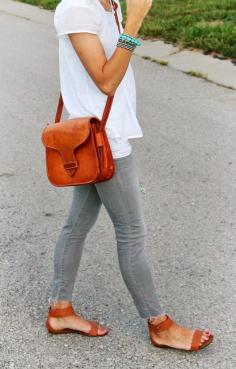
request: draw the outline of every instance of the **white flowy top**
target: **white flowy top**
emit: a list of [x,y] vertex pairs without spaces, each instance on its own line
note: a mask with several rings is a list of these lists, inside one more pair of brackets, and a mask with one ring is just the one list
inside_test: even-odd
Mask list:
[[[69,33],[87,32],[97,34],[104,48],[107,59],[109,59],[115,51],[119,35],[119,33],[113,12],[106,11],[101,4],[99,0],[62,0],[56,7],[54,15],[54,24],[59,42],[59,64],[60,86],[66,110],[68,111],[69,115],[68,119],[76,117],[90,116],[93,115],[101,118],[106,103],[107,97],[96,85],[86,70],[76,52],[68,36]],[[128,68],[122,80],[115,93],[111,110],[105,128],[111,147],[114,158],[122,157],[127,155],[131,152],[132,148],[128,140],[129,138],[142,137],[143,133],[136,116],[136,88],[133,70],[130,62]],[[123,19],[119,0],[116,0],[118,7],[117,11],[120,23],[121,32],[123,32],[123,28],[121,23]]]

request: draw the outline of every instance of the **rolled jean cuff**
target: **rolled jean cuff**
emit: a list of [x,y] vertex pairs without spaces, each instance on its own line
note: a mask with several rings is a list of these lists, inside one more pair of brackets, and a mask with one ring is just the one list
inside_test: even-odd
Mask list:
[[166,311],[162,310],[163,311],[160,311],[156,313],[153,313],[149,314],[151,313],[146,314],[144,313],[145,314],[140,314],[140,316],[142,319],[146,319],[153,318],[159,316],[163,316],[167,315]]

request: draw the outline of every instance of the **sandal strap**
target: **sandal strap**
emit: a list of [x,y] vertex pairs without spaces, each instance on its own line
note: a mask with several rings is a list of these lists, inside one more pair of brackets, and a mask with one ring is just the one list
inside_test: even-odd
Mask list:
[[49,316],[54,317],[64,317],[72,315],[75,315],[75,312],[72,306],[69,306],[65,308],[53,308],[50,306],[48,311],[49,315]]
[[162,322],[158,324],[155,324],[151,323],[148,319],[148,325],[150,330],[153,331],[163,331],[167,329],[173,324],[173,320],[166,314],[166,319]]
[[192,340],[191,350],[195,351],[198,350],[201,344],[201,340],[203,333],[203,331],[199,330],[195,330]]
[[89,332],[87,333],[92,336],[97,336],[98,334],[98,330],[99,326],[96,321],[89,321],[90,325],[91,323],[91,328]]

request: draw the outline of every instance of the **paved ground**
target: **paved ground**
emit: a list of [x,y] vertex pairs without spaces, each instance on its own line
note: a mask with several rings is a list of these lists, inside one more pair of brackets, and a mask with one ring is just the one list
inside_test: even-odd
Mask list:
[[138,164],[140,180],[146,191],[142,195],[147,224],[149,232],[146,249],[160,293],[161,301],[169,314],[182,324],[199,327],[210,327],[215,334],[215,342],[205,350],[195,353],[158,349],[150,345],[144,320],[140,319],[122,280],[118,266],[114,232],[109,218],[103,207],[96,224],[87,239],[81,267],[75,287],[74,302],[76,309],[89,318],[101,320],[113,329],[105,338],[93,338],[71,335],[55,337],[49,336],[44,327],[52,268],[53,246],[64,219],[71,196],[71,189],[51,187],[46,177],[44,165],[44,150],[40,140],[42,130],[46,122],[53,119],[59,89],[57,55],[57,41],[52,27],[42,22],[33,21],[1,11],[0,16],[0,87],[1,124],[0,147],[0,224],[1,230],[0,253],[0,304],[0,366],[4,369],[38,369],[107,368],[213,369],[230,369],[236,366],[235,344],[236,338],[235,310],[236,274],[235,266],[236,216],[236,110],[236,92],[158,65],[134,56],[132,63],[136,74],[138,97],[138,116],[144,132],[144,138],[132,140],[134,153]]

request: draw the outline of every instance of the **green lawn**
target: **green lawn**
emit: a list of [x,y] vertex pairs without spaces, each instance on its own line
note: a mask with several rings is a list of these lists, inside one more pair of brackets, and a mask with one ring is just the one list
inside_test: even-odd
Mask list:
[[[150,10],[140,31],[140,36],[158,38],[173,42],[185,47],[191,47],[203,49],[207,52],[216,52],[222,55],[236,59],[236,0],[154,0],[152,9]],[[54,9],[58,1],[56,0],[21,0],[21,1],[42,6],[49,9]],[[121,0],[124,11],[124,21],[125,19],[125,1]]]

